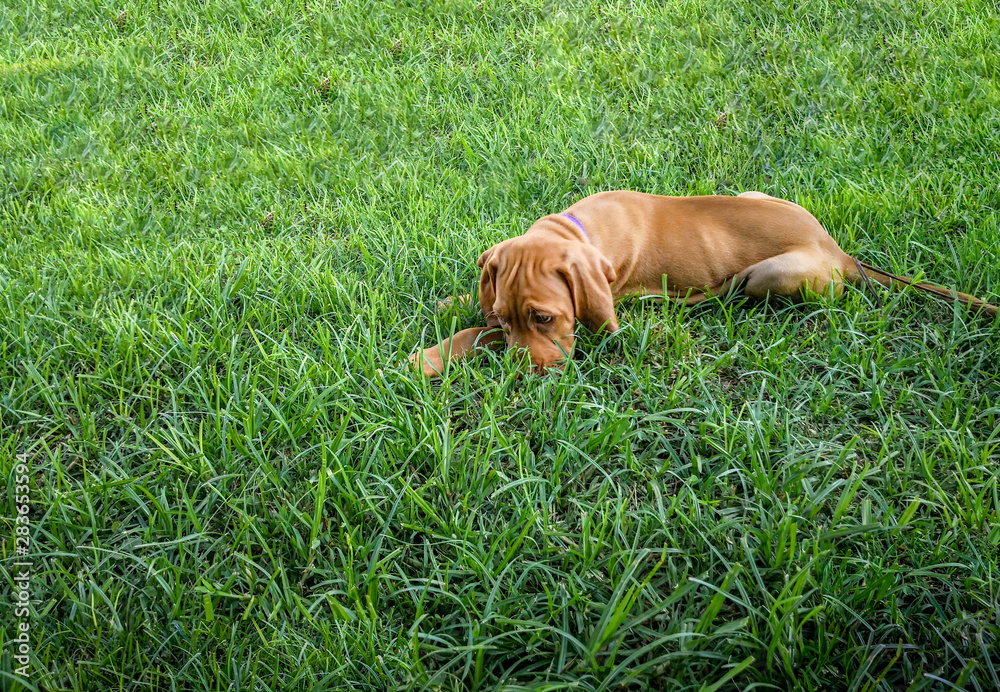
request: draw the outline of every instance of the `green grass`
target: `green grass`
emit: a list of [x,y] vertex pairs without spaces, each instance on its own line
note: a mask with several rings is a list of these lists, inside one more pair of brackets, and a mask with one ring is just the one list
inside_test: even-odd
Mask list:
[[435,300],[475,289],[479,252],[593,191],[626,188],[666,194],[766,192],[805,204],[848,252],[877,265],[1000,301],[1000,57],[1000,10],[981,2],[549,2],[334,2],[25,0],[0,6],[0,466],[8,480],[0,561],[0,680],[16,691],[11,654],[15,455],[31,460],[33,690],[621,690],[995,690],[1000,688],[1000,376],[1000,327],[909,292],[885,296],[885,308],[855,289],[836,302],[761,305],[731,299],[690,309],[636,302],[618,309],[623,331],[607,338],[585,337],[563,377],[521,377],[510,354],[488,355],[433,384],[413,379],[400,365],[414,348],[482,320],[471,308],[435,315]]

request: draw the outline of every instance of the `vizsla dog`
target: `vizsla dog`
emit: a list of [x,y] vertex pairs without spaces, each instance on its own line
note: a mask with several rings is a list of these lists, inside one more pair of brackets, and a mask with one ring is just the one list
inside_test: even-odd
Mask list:
[[479,301],[487,326],[463,330],[434,348],[419,350],[409,360],[427,377],[441,374],[446,360],[456,361],[484,347],[506,345],[526,349],[534,370],[544,372],[572,354],[576,319],[594,332],[618,330],[614,300],[629,296],[656,295],[691,305],[739,286],[749,297],[794,296],[804,291],[841,293],[844,282],[859,284],[873,280],[889,288],[908,284],[996,318],[997,307],[965,294],[900,277],[859,262],[843,252],[817,219],[802,206],[758,192],[745,192],[737,196],[668,197],[629,191],[614,191],[589,195],[561,213],[541,217],[523,236],[508,239],[484,251],[477,263],[481,270]]

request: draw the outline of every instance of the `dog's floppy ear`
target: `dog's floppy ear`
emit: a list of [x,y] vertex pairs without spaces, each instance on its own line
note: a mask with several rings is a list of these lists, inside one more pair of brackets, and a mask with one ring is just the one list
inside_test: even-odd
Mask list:
[[489,327],[500,327],[500,321],[494,310],[494,304],[496,300],[496,275],[501,243],[493,246],[482,253],[477,261],[477,265],[481,270],[479,289],[479,296],[480,306]]
[[559,271],[565,278],[569,287],[577,319],[593,332],[597,332],[603,329],[610,332],[618,331],[619,327],[614,310],[614,302],[610,286],[616,279],[616,274],[608,259],[593,246],[587,245],[567,252],[564,262]]

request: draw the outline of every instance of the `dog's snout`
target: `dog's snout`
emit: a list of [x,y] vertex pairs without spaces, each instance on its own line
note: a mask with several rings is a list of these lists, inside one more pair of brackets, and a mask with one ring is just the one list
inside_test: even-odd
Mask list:
[[540,375],[563,370],[567,355],[572,353],[572,340],[564,344],[546,337],[540,338],[535,334],[519,332],[512,329],[505,333],[505,340],[515,359],[519,361],[526,372]]
[[522,346],[514,346],[519,352],[520,356],[530,372],[539,375],[543,375],[547,373],[559,371],[563,368],[564,363],[562,357],[553,358],[547,355],[539,357],[531,348]]

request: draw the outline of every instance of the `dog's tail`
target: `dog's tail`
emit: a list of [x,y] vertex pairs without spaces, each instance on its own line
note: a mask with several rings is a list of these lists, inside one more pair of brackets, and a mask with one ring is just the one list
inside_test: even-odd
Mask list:
[[888,288],[901,288],[905,286],[909,286],[943,300],[961,303],[973,312],[997,319],[1000,310],[997,306],[981,300],[971,295],[959,292],[934,284],[917,281],[911,278],[897,275],[875,267],[854,258],[857,269],[857,276],[850,277],[854,284],[869,284],[872,280]]

